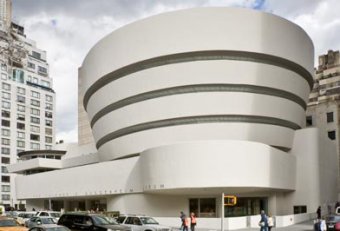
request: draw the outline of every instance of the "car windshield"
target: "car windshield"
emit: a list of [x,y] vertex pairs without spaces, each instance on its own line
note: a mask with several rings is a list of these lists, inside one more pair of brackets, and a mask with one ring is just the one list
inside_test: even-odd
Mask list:
[[51,218],[52,217],[59,218],[60,217],[60,213],[50,213]]
[[117,222],[121,224],[122,223],[123,223],[126,217],[124,216],[119,217],[117,218]]
[[24,214],[20,217],[26,218],[30,218],[34,216],[34,214]]
[[150,217],[141,217],[140,220],[141,220],[143,224],[157,224],[158,225],[159,224],[154,218]]
[[42,225],[43,224],[54,224],[57,222],[52,218],[41,218]]
[[328,218],[327,216],[327,221],[334,222],[339,222],[340,220],[340,216],[329,216]]
[[93,221],[94,219],[94,224],[99,225],[109,225],[113,223],[110,223],[108,219],[106,217],[102,216],[92,216]]
[[111,217],[104,217],[109,223],[114,225],[118,225],[117,221],[113,218]]
[[14,220],[0,220],[0,227],[9,227],[18,226],[17,222]]

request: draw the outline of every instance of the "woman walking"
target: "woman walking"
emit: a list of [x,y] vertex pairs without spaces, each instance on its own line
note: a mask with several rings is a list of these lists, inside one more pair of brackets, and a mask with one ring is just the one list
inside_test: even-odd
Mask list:
[[191,223],[190,222],[190,227],[191,231],[195,231],[195,227],[197,223],[195,213],[192,212],[190,215]]

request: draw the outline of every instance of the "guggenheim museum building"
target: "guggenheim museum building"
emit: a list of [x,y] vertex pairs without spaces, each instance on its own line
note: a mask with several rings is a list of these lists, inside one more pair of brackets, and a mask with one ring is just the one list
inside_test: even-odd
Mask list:
[[[145,214],[161,218],[174,219],[179,226],[179,212],[195,212],[201,221],[220,218],[223,210],[226,218],[258,215],[262,209],[276,216],[315,213],[317,207],[332,204],[337,200],[338,159],[336,146],[316,128],[305,128],[306,119],[305,112],[309,94],[313,86],[314,64],[314,50],[312,41],[303,29],[286,19],[252,9],[222,8],[195,8],[160,14],[127,25],[114,31],[102,39],[90,50],[79,69],[79,100],[84,111],[80,118],[79,126],[88,123],[94,142],[57,146],[54,150],[21,152],[20,161],[8,168],[13,173],[22,173],[16,177],[16,192],[19,199],[26,201],[27,209],[80,210],[98,209],[102,211],[117,211],[121,213]],[[221,194],[237,196],[236,206],[223,206]]]

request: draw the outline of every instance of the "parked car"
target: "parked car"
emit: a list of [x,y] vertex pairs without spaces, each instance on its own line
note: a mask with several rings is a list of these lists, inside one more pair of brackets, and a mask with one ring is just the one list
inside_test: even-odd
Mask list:
[[327,230],[335,230],[340,231],[340,215],[330,215],[326,217],[326,222]]
[[0,217],[0,230],[4,230],[19,231],[27,231],[27,228],[24,227],[18,223],[15,219],[7,217]]
[[103,215],[87,213],[64,213],[60,218],[58,221],[58,225],[62,225],[65,226],[74,231],[79,231],[77,230],[85,231],[89,230],[90,231],[96,230],[97,231],[113,231],[111,230],[120,231],[131,231],[131,228],[123,225],[120,225],[107,217],[103,216]]
[[35,217],[37,216],[30,218],[29,220],[25,222],[25,226],[29,228],[31,228],[35,226],[38,226],[44,224],[56,224],[57,222],[57,220],[53,217]]
[[60,218],[61,214],[60,212],[54,211],[40,211],[36,212],[35,216],[40,217],[52,217],[58,220]]
[[18,218],[16,218],[19,224],[21,225],[25,225],[25,222],[31,218],[37,213],[35,212],[20,212],[17,217]]
[[167,226],[160,225],[154,218],[149,216],[129,215],[122,215],[117,218],[117,222],[128,226],[131,227],[132,231],[171,231],[171,228]]
[[45,224],[47,225],[42,225],[33,227],[28,230],[30,231],[69,231],[71,230],[67,228],[67,227],[55,224]]

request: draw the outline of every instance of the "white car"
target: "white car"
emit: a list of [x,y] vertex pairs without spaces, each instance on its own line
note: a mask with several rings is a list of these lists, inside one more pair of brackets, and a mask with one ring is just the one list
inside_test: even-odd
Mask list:
[[36,212],[20,212],[17,217],[17,220],[19,224],[24,225],[25,225],[25,222],[34,216],[35,216]]
[[122,215],[117,218],[117,222],[124,225],[131,227],[132,231],[171,231],[171,228],[167,226],[160,225],[154,218],[148,216],[130,215]]
[[36,212],[35,216],[38,217],[52,217],[56,219],[56,220],[60,220],[59,219],[61,215],[61,213],[56,211],[40,211]]

